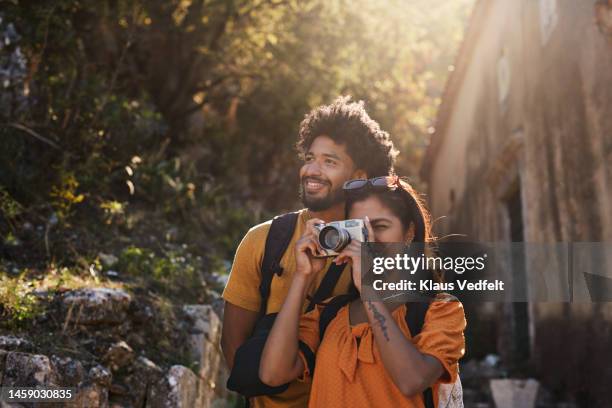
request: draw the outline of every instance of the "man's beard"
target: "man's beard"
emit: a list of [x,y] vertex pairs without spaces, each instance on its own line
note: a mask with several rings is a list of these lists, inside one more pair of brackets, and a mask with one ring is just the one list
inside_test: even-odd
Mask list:
[[310,197],[306,194],[304,184],[304,179],[300,184],[300,198],[305,208],[315,212],[327,210],[333,206],[345,201],[345,197],[343,189],[341,187],[331,191],[325,196],[320,198],[314,197]]

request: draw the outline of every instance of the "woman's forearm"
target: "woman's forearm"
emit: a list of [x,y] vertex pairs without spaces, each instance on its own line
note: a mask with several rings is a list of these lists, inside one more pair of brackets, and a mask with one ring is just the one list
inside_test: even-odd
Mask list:
[[421,392],[432,384],[442,373],[442,366],[435,358],[421,353],[402,332],[383,303],[379,301],[366,300],[363,303],[385,368],[396,385],[404,395],[410,397]]
[[262,355],[259,372],[260,379],[265,383],[272,386],[284,384],[297,378],[304,368],[301,360],[298,355],[298,337],[299,321],[302,311],[302,306],[310,283],[308,279],[300,275],[295,275],[283,305],[275,320],[273,327],[268,336]]

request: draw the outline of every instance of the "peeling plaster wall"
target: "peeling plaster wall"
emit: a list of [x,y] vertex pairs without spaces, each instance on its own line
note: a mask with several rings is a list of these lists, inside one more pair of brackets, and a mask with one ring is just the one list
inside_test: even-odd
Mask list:
[[[596,24],[596,0],[521,0],[511,1],[478,1],[475,11],[487,14],[468,30],[475,34],[472,54],[463,59],[465,66],[457,68],[448,85],[456,95],[441,108],[449,112],[444,124],[438,123],[438,147],[430,157],[429,169],[426,173],[433,219],[443,218],[434,224],[436,235],[465,234],[468,240],[509,241],[509,220],[503,200],[520,185],[525,242],[612,241],[612,37]],[[612,379],[610,368],[601,366],[601,361],[612,361],[612,351],[607,350],[612,341],[612,304],[588,305],[530,304],[531,338],[535,365],[551,387],[560,387],[588,402],[605,392],[604,383]],[[483,325],[485,334],[498,333],[489,341],[481,339],[472,345],[496,343],[503,348],[503,337],[513,333],[502,323],[507,316],[503,308],[481,307],[472,318],[474,328]],[[491,320],[498,329],[490,330]],[[572,337],[580,341],[567,344]],[[477,356],[481,350],[472,350]]]

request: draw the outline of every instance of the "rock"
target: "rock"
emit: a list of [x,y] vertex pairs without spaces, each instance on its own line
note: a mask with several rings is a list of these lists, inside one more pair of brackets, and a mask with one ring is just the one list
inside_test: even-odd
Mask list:
[[122,322],[126,319],[126,314],[131,302],[131,297],[128,293],[120,289],[104,288],[86,288],[65,293],[62,300],[64,308],[67,314],[66,318],[79,324],[87,325],[104,324],[118,324]]
[[190,351],[197,363],[197,373],[199,378],[198,391],[198,403],[202,406],[210,406],[215,399],[227,397],[228,393],[225,386],[229,373],[225,365],[223,356],[219,346],[220,342],[222,322],[211,305],[187,305],[182,308],[191,321],[189,341]]
[[89,382],[82,385],[77,391],[75,399],[70,406],[77,407],[85,407],[108,408],[108,389],[98,384]]
[[0,384],[4,383],[3,382],[3,377],[5,366],[6,356],[10,353],[4,350],[0,349]]
[[496,408],[507,408],[518,407],[531,408],[535,407],[536,397],[539,385],[539,382],[533,379],[521,380],[523,379],[491,379],[490,385]]
[[104,387],[109,387],[112,382],[112,375],[110,371],[105,366],[97,365],[92,367],[89,371],[88,376],[90,382],[100,385]]
[[146,345],[146,341],[144,337],[139,333],[134,331],[135,332],[130,333],[128,336],[127,340],[137,348],[142,348]]
[[47,356],[17,352],[10,352],[5,356],[4,371],[2,381],[2,386],[6,387],[15,386],[25,387],[48,386],[59,386],[58,376],[52,363]]
[[145,323],[154,318],[155,317],[155,313],[152,307],[146,303],[140,302],[133,302],[129,310],[129,313],[132,321],[138,323]]
[[130,390],[129,389],[126,385],[119,383],[112,383],[110,387],[109,388],[109,393],[121,396],[126,396],[130,394]]
[[197,404],[197,376],[188,368],[180,365],[176,365],[171,367],[166,375],[159,381],[150,388],[147,398],[147,407],[156,408],[177,408],[202,406]]
[[153,362],[144,356],[139,356],[134,365],[135,369],[149,375],[153,373],[156,374],[162,374],[162,369]]
[[213,309],[221,321],[223,320],[223,316],[225,300],[221,297],[216,297],[218,298],[212,299],[210,303]]
[[115,371],[122,367],[126,366],[128,364],[133,360],[134,356],[134,352],[132,349],[125,341],[121,340],[111,345],[103,358],[104,362],[108,364],[111,368],[111,370]]
[[63,387],[75,387],[85,380],[85,370],[80,361],[67,357],[60,357],[53,355],[51,360],[59,375],[60,381],[60,385]]
[[146,397],[147,391],[152,385],[158,383],[163,376],[163,370],[154,363],[142,355],[135,360],[130,368],[130,372],[124,379],[125,384],[129,387],[129,396],[131,401],[131,405],[135,407],[140,407],[144,406],[144,402]]
[[118,259],[115,255],[111,254],[107,254],[100,252],[98,256],[102,264],[107,268],[111,268],[117,264],[118,260]]
[[25,351],[25,352],[33,350],[33,346],[31,342],[25,339],[11,335],[6,335],[4,336],[0,336],[0,348],[9,351]]

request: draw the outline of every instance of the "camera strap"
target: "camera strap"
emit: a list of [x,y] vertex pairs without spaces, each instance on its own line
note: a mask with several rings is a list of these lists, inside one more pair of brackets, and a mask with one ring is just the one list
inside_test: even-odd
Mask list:
[[314,309],[315,305],[318,304],[331,297],[332,293],[346,266],[346,264],[336,265],[335,263],[331,263],[326,272],[324,277],[321,282],[317,290],[313,296],[309,298],[310,302],[306,310],[306,313]]

